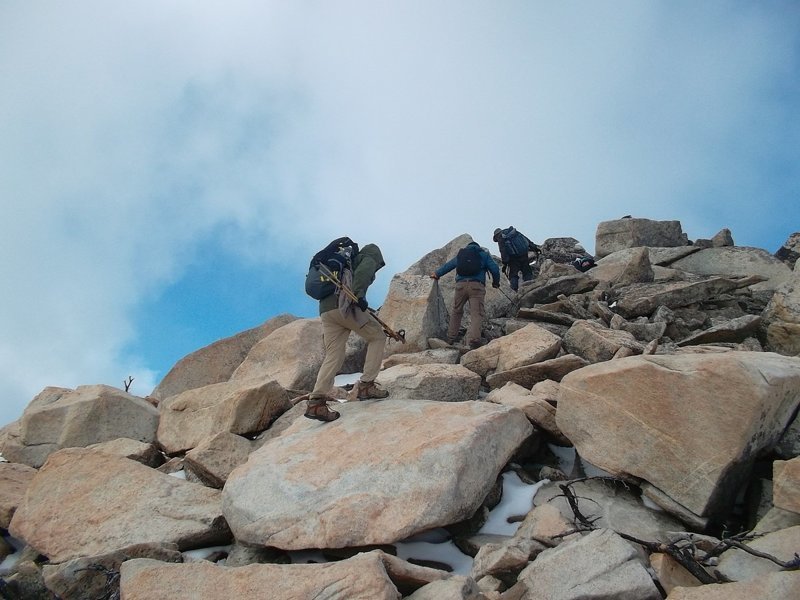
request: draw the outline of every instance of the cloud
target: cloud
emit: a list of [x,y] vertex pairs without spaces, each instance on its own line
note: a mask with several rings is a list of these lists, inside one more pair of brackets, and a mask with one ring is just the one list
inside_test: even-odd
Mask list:
[[[6,83],[0,102],[0,200],[5,218],[0,275],[5,283],[0,318],[0,395],[8,402],[0,422],[11,421],[44,385],[117,384],[133,373],[135,394],[145,395],[168,367],[129,349],[142,327],[141,306],[153,305],[188,272],[200,249],[211,246],[267,273],[301,273],[311,253],[339,234],[380,244],[389,264],[374,288],[385,293],[390,275],[465,231],[489,247],[493,228],[513,224],[537,241],[556,236],[576,237],[591,253],[596,223],[628,214],[657,219],[680,219],[690,238],[707,237],[728,226],[739,244],[779,246],[797,224],[799,136],[796,101],[800,10],[791,2],[768,8],[735,2],[626,2],[610,4],[515,2],[233,2],[224,3],[175,1],[125,4],[4,2],[0,8],[0,75]],[[269,299],[288,312],[305,301],[300,291],[296,300]]]

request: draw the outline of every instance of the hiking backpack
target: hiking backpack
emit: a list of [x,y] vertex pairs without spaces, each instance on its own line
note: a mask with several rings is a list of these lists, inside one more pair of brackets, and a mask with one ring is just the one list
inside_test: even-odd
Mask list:
[[591,257],[587,256],[585,257],[577,257],[572,261],[572,265],[581,272],[585,272],[596,266],[595,260]]
[[456,271],[458,275],[465,276],[474,276],[480,273],[482,266],[482,258],[479,246],[471,244],[461,249],[457,254],[456,263]]
[[321,300],[337,292],[337,286],[320,270],[320,264],[328,268],[335,276],[341,280],[342,272],[346,269],[352,268],[352,262],[359,250],[358,245],[347,236],[333,241],[312,257],[305,283],[305,291],[312,299]]
[[508,258],[514,258],[522,256],[527,257],[528,247],[528,241],[526,237],[512,226],[501,231],[501,236],[503,247]]

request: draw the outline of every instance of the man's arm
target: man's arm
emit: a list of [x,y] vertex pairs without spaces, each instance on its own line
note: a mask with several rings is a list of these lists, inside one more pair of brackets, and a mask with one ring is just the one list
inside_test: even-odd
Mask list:
[[500,271],[495,261],[488,252],[482,250],[484,264],[485,268],[487,268],[490,273],[492,277],[492,283],[493,287],[499,287],[500,283]]
[[438,279],[451,271],[456,268],[457,262],[457,257],[453,257],[452,259],[434,271],[430,276],[434,279]]

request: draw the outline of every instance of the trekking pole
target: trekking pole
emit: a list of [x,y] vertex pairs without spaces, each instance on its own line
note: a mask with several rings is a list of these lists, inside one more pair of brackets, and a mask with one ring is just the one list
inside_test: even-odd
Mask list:
[[[358,298],[352,290],[342,283],[334,273],[325,265],[320,262],[319,267],[323,275],[329,279],[335,286],[346,294],[354,303],[358,303]],[[382,328],[384,333],[391,338],[402,343],[406,343],[405,336],[405,330],[401,329],[396,332],[377,316],[377,312],[373,309],[368,307],[367,311]]]
[[503,291],[501,287],[499,287],[495,289],[497,289],[510,301],[508,302],[514,303],[514,300],[505,293],[505,291]]

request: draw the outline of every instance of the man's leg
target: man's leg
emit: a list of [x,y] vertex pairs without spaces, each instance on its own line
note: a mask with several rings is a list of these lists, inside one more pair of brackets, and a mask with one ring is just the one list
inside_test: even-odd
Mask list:
[[360,400],[369,399],[381,399],[389,396],[389,392],[378,385],[375,380],[379,372],[385,348],[386,336],[375,320],[372,319],[356,331],[368,342],[363,372],[355,391],[356,398]]
[[468,288],[470,312],[470,323],[467,335],[467,341],[471,347],[480,345],[483,320],[485,315],[485,305],[484,303],[486,291],[485,286],[479,282],[475,281],[468,282]]
[[345,358],[346,343],[350,333],[350,329],[342,324],[339,310],[332,310],[322,314],[321,319],[323,327],[323,339],[325,351],[325,356],[321,365],[313,391],[309,395],[310,400],[317,399],[327,396],[332,390],[335,377],[341,368]]
[[386,336],[380,326],[374,319],[370,319],[370,321],[356,331],[359,335],[367,341],[367,350],[361,380],[364,382],[372,382],[378,375],[383,357],[386,340]]
[[467,284],[470,282],[456,282],[453,308],[451,313],[447,335],[449,341],[455,340],[458,335],[463,315],[463,310],[466,303],[469,298]]
[[520,260],[520,267],[522,274],[522,278],[525,282],[533,280],[533,274],[531,266],[527,260]]

